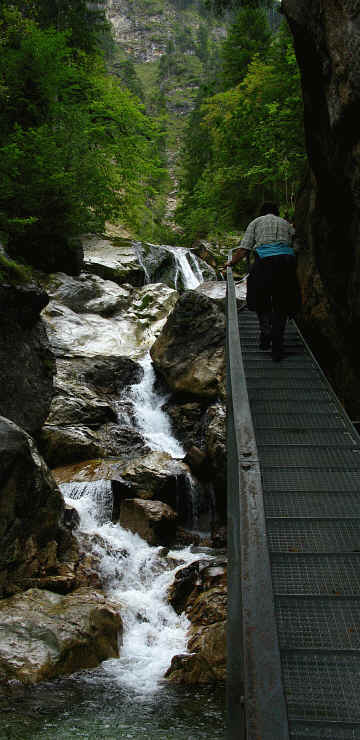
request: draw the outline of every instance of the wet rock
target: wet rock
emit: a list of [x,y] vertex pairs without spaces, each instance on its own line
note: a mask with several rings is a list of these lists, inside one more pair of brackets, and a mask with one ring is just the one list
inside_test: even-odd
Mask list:
[[193,685],[215,683],[218,679],[216,674],[206,660],[201,654],[197,653],[190,654],[177,655],[173,657],[169,668],[165,674],[165,678],[169,679],[172,683],[189,684]]
[[184,506],[181,500],[189,474],[189,468],[182,461],[174,459],[168,454],[153,451],[140,458],[135,458],[121,469],[121,480],[118,484],[115,495],[118,499],[118,508],[121,512],[123,499],[131,497],[145,499],[156,499],[168,504],[179,514],[181,520],[184,513]]
[[[123,460],[111,459],[96,459],[94,460],[88,460],[78,463],[57,468],[52,471],[55,479],[58,484],[66,483],[74,481],[83,482],[89,482],[99,480],[107,480],[122,481],[125,486],[126,484],[122,477],[122,472],[126,465]],[[129,481],[128,488],[131,489],[131,484]]]
[[165,676],[172,682],[190,684],[224,681],[226,676],[226,629],[227,607],[226,578],[226,559],[220,557],[209,560],[200,561],[178,571],[174,583],[169,592],[170,601],[178,613],[185,611],[190,623],[188,649],[191,654],[175,656]]
[[[196,289],[196,291],[214,300],[224,302],[226,295],[226,281],[217,280],[219,281],[202,282]],[[239,307],[246,304],[246,278],[239,281],[235,281],[235,292]]]
[[136,362],[127,357],[114,357],[105,355],[96,355],[92,357],[73,357],[69,359],[57,359],[57,375],[55,381],[55,390],[57,394],[80,397],[85,401],[114,396],[118,398],[124,389],[133,384],[139,383],[143,376],[143,368]]
[[[66,296],[66,304],[53,299],[43,313],[52,348],[58,358],[69,358],[83,356],[90,358],[101,356],[114,357],[123,356],[135,358],[142,357],[152,344],[164,325],[168,313],[175,305],[178,295],[176,291],[162,284],[157,284],[131,290],[126,308],[109,315],[92,312],[90,302],[87,306],[87,312],[76,310],[77,297],[72,304],[71,297]],[[83,284],[73,280],[74,286],[78,286],[75,291],[83,289]],[[70,303],[75,308],[70,308]]]
[[161,501],[136,499],[126,499],[122,502],[120,512],[120,523],[125,529],[129,529],[133,532],[138,534],[151,545],[169,544],[173,541],[175,536],[177,515],[175,511],[169,506]]
[[98,355],[93,358],[75,358],[71,363],[71,371],[80,374],[83,379],[83,382],[95,388],[97,392],[103,395],[108,394],[118,395],[126,388],[131,385],[139,383],[142,379],[144,371],[142,367],[136,362],[128,357],[115,357]]
[[65,504],[63,521],[65,526],[71,530],[75,529],[79,526],[80,522],[80,517],[76,509],[68,504]]
[[143,375],[143,369],[139,364],[126,357],[106,357],[100,355],[92,359],[84,357],[76,357],[71,360],[58,360],[58,374],[56,378],[55,389],[56,395],[52,402],[49,415],[41,432],[39,442],[40,448],[46,460],[51,467],[56,467],[80,460],[84,460],[102,456],[113,456],[131,457],[148,451],[141,435],[132,425],[118,423],[117,402],[119,395],[131,384],[139,382]]
[[184,460],[196,476],[205,482],[210,482],[213,486],[216,499],[216,507],[218,516],[223,520],[226,516],[225,508],[226,504],[226,411],[225,404],[218,402],[214,404],[193,402],[183,402],[176,397],[171,399],[166,403],[165,408],[170,415],[177,438],[181,441],[187,453]]
[[202,449],[204,442],[204,420],[207,407],[209,401],[195,401],[192,399],[183,399],[175,397],[171,397],[164,406],[164,410],[169,414],[176,437],[181,441],[186,451],[188,451],[193,447]]
[[71,426],[77,424],[81,424],[91,427],[96,428],[107,422],[116,421],[116,414],[113,408],[107,403],[97,398],[86,398],[66,396],[59,394],[53,399],[47,421],[47,426]]
[[133,243],[128,239],[101,239],[96,236],[90,236],[83,240],[84,256],[84,262],[86,271],[97,275],[105,280],[110,280],[120,285],[127,283],[136,286],[140,286],[144,284],[145,280],[144,268],[139,264]]
[[118,286],[115,282],[102,279],[96,275],[84,273],[75,278],[63,273],[57,273],[44,283],[51,300],[66,306],[76,313],[92,313],[107,317],[125,310],[131,301],[132,285]]
[[76,550],[75,543],[69,530],[63,526],[64,504],[59,489],[34,445],[33,440],[19,427],[7,419],[0,417],[0,478],[1,482],[0,497],[0,597],[27,588],[27,579],[35,577],[44,577],[48,574],[56,574],[60,566],[60,561],[64,561],[71,550]]
[[217,549],[225,550],[227,546],[227,526],[217,524],[213,529],[212,534],[212,543],[214,548]]
[[83,669],[96,667],[105,659],[118,657],[119,634],[123,628],[117,605],[113,604],[102,595],[91,589],[80,589],[70,595],[64,596],[46,591],[31,589],[26,592],[0,602],[0,681],[18,680],[24,683],[32,684]]
[[188,566],[177,571],[174,582],[170,588],[169,593],[169,602],[178,614],[180,614],[185,611],[189,598],[196,586],[201,586],[201,581],[200,572],[208,566],[209,562],[208,560],[198,560]]
[[217,302],[194,291],[186,291],[179,299],[174,310],[170,315],[160,335],[151,349],[151,355],[157,370],[165,379],[170,389],[176,393],[185,393],[193,396],[214,399],[225,394],[224,384],[225,362],[225,317],[223,309]]
[[0,329],[1,341],[0,364],[0,413],[33,434],[39,430],[48,413],[53,393],[53,376],[55,372],[55,362],[51,351],[44,324],[40,318],[40,313],[49,300],[46,293],[37,286],[31,283],[13,286],[4,284],[0,285]]
[[79,460],[84,460],[102,456],[103,448],[95,432],[82,425],[62,427],[58,427],[54,425],[45,425],[42,430],[40,440],[40,445],[41,451],[47,462],[50,467],[54,467]]
[[196,446],[191,446],[186,456],[185,461],[195,473],[199,476],[203,478],[208,475],[207,460],[205,451],[200,449]]
[[204,421],[204,446],[212,480],[217,499],[219,511],[222,511],[225,517],[226,497],[226,468],[227,460],[226,437],[226,410],[225,405],[221,403],[217,403],[208,407]]
[[123,459],[123,464],[132,458],[144,455],[149,451],[141,434],[134,429],[121,427],[115,424],[107,424],[99,427],[95,430],[80,424],[73,426],[59,426],[45,424],[42,430],[39,441],[41,451],[49,466],[55,468],[72,463],[111,456]]

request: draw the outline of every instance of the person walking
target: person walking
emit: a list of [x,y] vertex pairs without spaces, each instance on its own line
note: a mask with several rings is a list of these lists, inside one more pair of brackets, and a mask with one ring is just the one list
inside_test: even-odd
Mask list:
[[293,316],[300,310],[301,304],[300,291],[296,273],[296,258],[293,246],[295,230],[291,223],[280,217],[276,203],[265,202],[261,208],[259,216],[249,223],[239,247],[225,267],[232,266],[252,251],[256,257],[250,270],[247,282],[247,307],[257,312],[260,330],[259,345],[260,350],[272,350],[272,360],[276,362],[283,360],[284,355],[283,341],[287,317]]

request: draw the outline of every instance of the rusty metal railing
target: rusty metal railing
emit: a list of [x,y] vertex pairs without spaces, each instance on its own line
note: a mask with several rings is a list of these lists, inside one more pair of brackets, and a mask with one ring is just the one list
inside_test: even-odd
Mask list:
[[282,682],[282,678],[266,532],[260,468],[247,391],[239,335],[235,287],[231,269],[227,268],[227,401],[228,405],[227,422],[228,530],[229,585],[228,590],[228,664],[227,699],[228,740],[289,740],[287,712]]

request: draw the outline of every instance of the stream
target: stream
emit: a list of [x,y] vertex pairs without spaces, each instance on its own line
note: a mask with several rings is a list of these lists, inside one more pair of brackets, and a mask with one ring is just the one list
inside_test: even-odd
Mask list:
[[[1,722],[0,740],[49,740],[73,738],[99,739],[188,740],[217,740],[225,737],[225,689],[212,685],[186,687],[169,684],[163,677],[174,655],[186,652],[186,636],[189,623],[184,613],[179,616],[168,603],[167,592],[178,569],[204,557],[200,548],[175,549],[169,552],[149,545],[137,535],[112,522],[112,497],[110,481],[96,481],[89,483],[67,483],[60,486],[66,501],[76,508],[80,517],[80,530],[91,537],[93,552],[100,558],[100,571],[104,589],[114,602],[121,604],[124,633],[119,658],[108,660],[95,670],[83,671],[68,677],[30,687],[11,684],[0,697]],[[131,389],[129,401],[132,405],[136,424],[150,449],[166,452],[175,458],[183,458],[185,454],[181,445],[173,436],[169,420],[162,409],[165,399],[155,388],[155,376],[150,357],[146,355],[142,360],[144,375],[142,382]],[[208,523],[208,517],[204,517],[205,526],[200,515],[199,492],[189,480],[190,529],[200,532]],[[201,272],[188,262],[184,250],[178,261],[186,287],[195,288],[201,280]]]

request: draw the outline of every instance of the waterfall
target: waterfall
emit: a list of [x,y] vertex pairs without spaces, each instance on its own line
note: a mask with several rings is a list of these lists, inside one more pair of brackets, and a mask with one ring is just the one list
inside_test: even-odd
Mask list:
[[[112,487],[111,480],[101,480],[97,481],[63,483],[61,487],[64,496],[71,497],[72,501],[72,505],[74,505],[74,500],[78,502],[76,507],[83,520],[83,526],[86,526],[92,522],[95,516],[98,523],[101,524],[111,520],[112,516],[113,500]],[[88,521],[88,502],[91,501],[92,511],[90,517]]]
[[185,451],[179,442],[175,439],[173,435],[169,418],[162,408],[168,397],[167,395],[160,395],[154,389],[155,382],[156,378],[150,354],[148,354],[140,362],[144,370],[144,375],[142,380],[139,384],[131,386],[130,397],[133,407],[135,420],[138,428],[141,432],[149,448],[153,450],[166,452],[175,458],[183,458],[185,455]]
[[[201,271],[196,256],[188,250],[184,248],[167,246],[166,249],[174,255],[176,268],[174,283],[175,281],[175,287],[178,288],[179,277],[181,278],[184,289],[196,289],[203,280]],[[194,267],[194,270],[189,263],[188,256],[189,256]]]
[[[131,386],[130,395],[125,399],[131,403],[135,422],[147,445],[151,450],[168,453],[172,458],[181,459],[185,457],[185,451],[181,444],[173,435],[170,419],[162,408],[169,396],[165,394],[159,394],[155,389],[156,376],[150,354],[147,354],[140,362],[144,370],[144,374],[141,383]],[[181,514],[186,527],[198,534],[203,533],[204,535],[209,533],[212,513],[208,506],[208,498],[204,492],[202,485],[189,472],[186,476],[184,489],[177,496],[177,512]],[[124,412],[120,405],[120,413],[123,418]]]
[[143,252],[141,246],[141,242],[134,242],[134,246],[137,258],[140,265],[143,268],[145,277],[145,283],[148,284],[151,282],[151,276],[149,271],[147,265],[146,259],[143,258]]
[[186,635],[189,623],[185,615],[177,615],[167,601],[167,592],[178,569],[199,559],[202,555],[195,555],[187,548],[181,551],[171,551],[166,558],[162,547],[151,547],[137,535],[126,530],[119,525],[112,524],[109,520],[101,523],[98,518],[98,506],[94,506],[104,489],[103,480],[81,488],[78,483],[63,484],[61,488],[68,503],[76,508],[80,516],[80,530],[93,537],[92,551],[100,558],[100,572],[109,596],[120,605],[124,627],[123,640],[119,659],[112,659],[103,663],[103,668],[126,689],[138,696],[155,692],[174,654],[186,652]]
[[[143,246],[141,242],[134,242],[134,246],[139,263],[143,269],[146,283],[157,282],[164,282],[178,290],[196,289],[204,280],[203,273],[200,262],[195,254],[190,250],[183,247],[178,247],[167,245],[155,245],[149,243]],[[203,263],[207,270],[211,272],[211,268]],[[169,265],[169,254],[171,258],[171,265]]]
[[[201,538],[208,537],[211,532],[212,523],[215,517],[216,511],[215,495],[212,483],[202,484],[189,472],[186,477],[185,506],[185,527]],[[178,507],[181,511],[181,504],[179,501]]]

